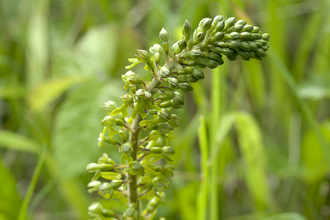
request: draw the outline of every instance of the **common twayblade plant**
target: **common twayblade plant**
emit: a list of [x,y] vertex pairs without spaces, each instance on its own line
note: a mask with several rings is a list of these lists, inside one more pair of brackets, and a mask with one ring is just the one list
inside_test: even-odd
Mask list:
[[[108,115],[100,122],[104,128],[98,139],[98,146],[103,147],[107,144],[117,148],[121,154],[121,164],[118,164],[106,154],[99,158],[98,163],[91,163],[87,165],[87,171],[95,174],[88,186],[90,193],[95,192],[107,199],[114,197],[121,198],[127,208],[125,212],[120,214],[104,208],[100,203],[92,203],[89,208],[89,214],[94,220],[117,219],[149,220],[153,219],[159,206],[163,204],[165,200],[164,190],[168,189],[172,180],[174,167],[166,162],[170,162],[175,150],[167,144],[173,139],[172,131],[180,125],[180,119],[176,114],[172,114],[170,110],[182,108],[184,104],[184,99],[180,91],[185,92],[193,90],[191,83],[195,83],[205,77],[202,69],[207,68],[213,69],[224,63],[223,56],[226,56],[228,60],[236,60],[238,55],[244,60],[256,59],[260,60],[265,57],[268,47],[269,34],[261,32],[258,27],[248,24],[243,20],[237,20],[233,17],[226,19],[220,15],[213,18],[205,18],[201,20],[198,27],[192,33],[192,26],[187,20],[182,27],[183,38],[170,47],[168,42],[169,36],[167,30],[163,29],[158,33],[162,44],[155,44],[149,49],[150,53],[144,50],[137,50],[135,57],[128,60],[132,63],[125,69],[131,69],[139,64],[145,65],[145,69],[153,76],[151,81],[144,80],[131,70],[122,75],[122,80],[127,93],[121,96],[122,104],[118,107],[114,101],[107,101],[102,108]],[[146,207],[141,207],[140,201],[144,199],[148,200]]]

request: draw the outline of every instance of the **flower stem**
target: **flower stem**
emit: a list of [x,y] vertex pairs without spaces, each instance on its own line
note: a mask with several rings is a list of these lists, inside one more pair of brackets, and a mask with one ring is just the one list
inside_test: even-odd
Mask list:
[[[133,160],[137,160],[139,138],[139,134],[141,129],[139,125],[142,120],[141,114],[137,114],[136,118],[133,120],[130,132],[130,136],[129,140],[133,147],[133,149],[132,156]],[[137,185],[138,175],[134,175],[128,174],[128,179],[129,183],[128,185],[129,203],[131,204],[135,204],[137,210],[140,212],[140,204],[138,200],[138,187]],[[153,94],[154,89],[160,87],[158,86],[162,83],[161,82],[159,78],[160,74],[161,73],[157,72],[155,77],[153,78],[151,82],[147,87],[147,91]],[[175,67],[176,61],[171,61],[173,62],[168,62],[166,65],[169,70],[171,70]]]

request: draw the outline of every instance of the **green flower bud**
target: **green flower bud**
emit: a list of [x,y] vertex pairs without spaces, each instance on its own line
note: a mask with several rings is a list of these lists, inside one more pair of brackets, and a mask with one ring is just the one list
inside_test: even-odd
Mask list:
[[219,53],[223,54],[228,56],[229,55],[233,54],[233,50],[229,48],[218,48]]
[[141,89],[140,89],[136,91],[134,95],[135,97],[136,98],[141,99],[145,98],[145,90]]
[[228,55],[227,56],[228,60],[235,61],[237,57],[237,55],[235,54],[230,54]]
[[197,42],[200,42],[204,40],[205,34],[203,32],[199,32],[197,35]]
[[253,42],[248,42],[251,49],[253,50],[257,50],[258,48],[258,46]]
[[224,62],[221,56],[218,60],[216,60],[218,64],[219,65],[225,64],[224,63]]
[[224,21],[220,21],[220,23],[219,21],[215,27],[214,31],[217,32],[219,32],[223,30],[225,26],[225,22]]
[[202,31],[207,31],[209,28],[210,30],[210,28],[212,24],[212,19],[210,18],[205,18],[201,20],[199,24],[199,26],[204,30]]
[[192,31],[192,24],[190,22],[186,20],[184,24],[182,29],[182,33],[185,38],[186,41],[189,39]]
[[163,109],[159,112],[158,113],[159,118],[164,119],[162,120],[166,120],[165,121],[170,119],[171,114],[167,109],[161,108]]
[[168,78],[168,81],[167,79],[170,88],[172,89],[177,87],[178,85],[178,80],[174,78]]
[[243,26],[247,24],[247,22],[243,20],[239,20],[235,23],[237,24],[240,25],[244,25]]
[[107,102],[104,103],[104,106],[100,107],[108,114],[111,114],[113,110],[117,108],[117,107],[116,103],[112,101],[109,101]]
[[194,61],[190,59],[185,59],[187,60],[182,61],[182,64],[190,66],[192,66],[196,65],[195,61]]
[[160,53],[162,50],[162,46],[158,44],[154,44],[153,47],[152,47],[148,50],[153,54],[158,53],[156,52]]
[[102,212],[102,216],[106,218],[108,218],[115,217],[115,213],[112,211],[107,209],[103,209]]
[[126,103],[133,104],[133,98],[131,94],[124,94],[126,95],[122,95],[120,98],[123,103],[128,102]]
[[164,168],[169,171],[175,170],[175,168],[171,165],[170,164],[166,164]]
[[178,46],[180,50],[181,51],[186,48],[187,44],[185,39],[183,39],[178,42]]
[[205,63],[208,68],[213,69],[217,68],[218,67],[218,63],[215,61],[211,59],[209,61],[208,59],[206,63]]
[[103,133],[102,132],[99,134],[98,143],[98,147],[104,147],[104,143],[106,139]]
[[204,76],[203,71],[197,68],[194,68],[192,74],[196,79],[204,79]]
[[193,59],[195,59],[199,57],[202,53],[200,50],[195,49],[190,51],[186,53],[185,53],[184,57],[189,57]]
[[[156,166],[155,167],[154,165],[153,170],[157,172],[161,172],[163,168],[161,167],[163,166],[158,165]],[[160,149],[160,153],[163,151],[161,149],[163,148],[158,148]]]
[[127,136],[126,132],[125,132],[121,130],[119,130],[119,132],[120,138],[122,142],[126,142],[127,140]]
[[146,209],[151,213],[155,211],[159,204],[159,202],[160,198],[156,197],[153,197],[149,202]]
[[99,187],[102,183],[99,181],[91,181],[93,182],[89,182],[87,186],[90,187]]
[[187,80],[187,75],[179,75],[177,78],[178,82],[186,82]]
[[112,127],[114,126],[116,122],[115,118],[110,116],[106,116],[101,122],[101,125],[107,127]]
[[121,181],[117,181],[113,180],[111,183],[111,185],[113,189],[117,189],[122,186],[122,182]]
[[262,39],[268,41],[269,41],[270,35],[268,33],[264,33],[262,36]]
[[248,43],[246,42],[241,42],[239,48],[245,51],[249,51],[250,49],[250,47]]
[[254,52],[252,51],[247,52],[249,53],[249,57],[252,58],[256,58],[256,56]]
[[133,151],[133,147],[131,143],[129,142],[125,142],[127,143],[122,144],[119,149],[120,154],[121,153],[125,153],[128,157],[129,156],[131,155]]
[[99,187],[100,191],[105,191],[111,189],[112,189],[112,187],[110,183],[106,182],[102,183]]
[[256,50],[255,51],[256,55],[260,57],[265,57],[266,55],[265,51],[260,48]]
[[162,148],[162,152],[167,154],[174,155],[175,154],[175,150],[169,146],[166,146]]
[[154,54],[154,60],[157,65],[160,61],[161,59],[160,53],[158,52]]
[[187,75],[187,81],[190,83],[194,83],[198,81],[198,79],[196,79],[192,74],[188,74],[190,75]]
[[167,123],[160,123],[158,129],[159,133],[163,136],[166,136],[164,135],[168,133],[173,130],[175,130]]
[[106,153],[103,153],[102,158],[101,156],[98,160],[98,164],[108,163],[111,164],[115,165],[117,163],[110,158],[108,156]]
[[229,47],[235,50],[238,50],[239,46],[241,45],[239,41],[230,41],[228,45]]
[[163,78],[169,77],[168,76],[170,75],[170,71],[168,69],[168,67],[167,69],[164,65],[162,68],[161,66],[160,73]]
[[149,62],[150,58],[148,52],[144,50],[137,50],[137,54],[135,55],[138,60],[143,63],[145,63]]
[[100,203],[96,202],[98,203],[93,203],[89,206],[88,210],[93,213],[100,214],[102,213],[103,207]]
[[137,161],[133,161],[129,166],[128,170],[131,175],[138,175],[136,174],[144,175],[144,167]]
[[122,79],[125,85],[128,86],[136,86],[136,84],[142,84],[144,81],[137,76],[134,72],[130,71],[129,71],[124,74],[126,75],[122,75]]
[[181,52],[181,48],[180,50],[179,46],[177,41],[176,43],[172,45],[172,51],[175,53],[173,54],[177,54]]
[[223,57],[219,54],[217,54],[213,52],[210,53],[210,58],[216,61],[223,59],[221,58]]
[[171,116],[171,120],[168,121],[169,124],[173,127],[179,127],[181,122],[181,120],[176,114],[172,114]]
[[240,34],[240,38],[243,39],[248,39],[252,36],[251,35],[249,32],[243,32]]
[[180,106],[183,106],[184,104],[184,100],[183,96],[179,93],[180,92],[174,91],[175,96],[173,98],[174,103]]
[[131,205],[131,206],[127,208],[125,212],[123,214],[123,219],[131,218],[132,219],[138,219],[139,214],[140,213],[136,210],[135,205]]
[[114,166],[115,165],[109,164],[101,164],[100,167],[101,171],[108,171],[113,170]]
[[167,42],[169,38],[168,32],[163,28],[162,29],[159,34],[159,37],[162,42]]
[[216,15],[218,16],[215,16],[213,20],[212,25],[213,26],[217,25],[220,21],[223,21],[224,17],[225,16],[220,15]]
[[161,154],[162,152],[162,148],[160,147],[152,147],[149,149],[151,153],[157,154]]
[[263,46],[262,42],[261,42],[257,40],[253,42],[257,45],[258,48]]
[[267,45],[268,41],[261,39],[263,40],[258,40],[255,42],[259,42],[263,45]]
[[229,18],[225,21],[225,25],[224,30],[226,30],[233,26],[235,23],[235,17],[231,17]]
[[[255,33],[251,33],[251,35],[249,39],[250,40],[254,40],[258,38],[259,36],[259,34]],[[261,36],[261,35],[260,34],[260,36]]]
[[178,86],[183,92],[187,92],[193,90],[193,87],[188,83],[182,82],[184,83],[179,83]]
[[245,51],[239,49],[238,52],[238,53],[242,59],[247,61],[250,60],[249,53]]
[[252,31],[250,32],[253,33],[259,33],[260,31],[259,27],[255,26],[254,26]]
[[238,39],[240,38],[240,34],[237,32],[233,32],[229,34],[228,37],[233,40]]
[[251,32],[254,28],[254,26],[252,25],[245,25],[243,29],[242,28],[242,32]]
[[184,70],[186,73],[187,74],[191,74],[194,68],[188,66],[184,68]]
[[165,101],[167,102],[163,102],[158,105],[162,108],[167,108],[172,107],[173,103],[170,101]]
[[99,170],[100,170],[100,166],[98,164],[94,163],[91,163],[87,165],[86,170],[88,172],[95,172]]
[[[222,48],[227,48],[228,46],[226,43],[226,42],[221,41],[216,44]],[[211,48],[211,50],[212,50],[212,49]],[[213,52],[214,52],[214,51],[213,50]]]
[[219,41],[223,39],[225,35],[224,34],[223,32],[217,32],[214,36],[210,38],[210,41],[213,42]]
[[266,51],[270,48],[269,47],[268,45],[264,46],[261,46],[261,48],[265,51]]
[[244,27],[244,25],[241,25],[236,23],[233,27],[233,31],[236,32],[240,32]]

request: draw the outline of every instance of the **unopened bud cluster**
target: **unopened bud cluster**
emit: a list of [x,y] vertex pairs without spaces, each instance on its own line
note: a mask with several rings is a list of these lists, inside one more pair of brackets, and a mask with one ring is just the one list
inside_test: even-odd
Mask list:
[[[122,103],[119,107],[114,101],[107,101],[102,108],[108,114],[101,122],[103,129],[98,138],[98,146],[104,148],[106,144],[117,148],[121,156],[121,163],[116,162],[104,154],[97,162],[87,165],[87,171],[95,174],[88,185],[90,193],[95,192],[107,199],[115,197],[121,198],[125,197],[126,209],[123,213],[115,214],[112,210],[104,209],[100,203],[93,203],[89,209],[89,215],[95,219],[149,219],[154,216],[159,206],[165,203],[165,192],[172,180],[174,167],[169,164],[164,164],[164,161],[171,161],[171,157],[176,151],[167,142],[173,138],[172,133],[175,127],[179,127],[181,120],[176,114],[171,113],[172,109],[182,108],[184,104],[184,98],[180,92],[187,92],[193,90],[192,84],[205,77],[202,69],[207,67],[212,69],[224,63],[222,56],[226,56],[229,60],[235,60],[238,55],[244,60],[249,60],[250,58],[261,59],[266,56],[265,52],[268,48],[269,35],[261,33],[258,27],[246,24],[243,20],[236,21],[234,17],[226,19],[222,16],[217,16],[213,19],[206,18],[201,21],[197,29],[193,31],[192,26],[187,20],[182,27],[183,38],[169,48],[169,34],[164,28],[158,33],[162,44],[155,44],[149,49],[150,53],[145,50],[137,50],[135,58],[130,58],[131,65],[125,68],[130,69],[142,62],[153,77],[151,81],[144,80],[137,74],[130,70],[122,76],[124,87],[128,92],[120,97]],[[148,199],[147,207],[141,207],[140,200]]]

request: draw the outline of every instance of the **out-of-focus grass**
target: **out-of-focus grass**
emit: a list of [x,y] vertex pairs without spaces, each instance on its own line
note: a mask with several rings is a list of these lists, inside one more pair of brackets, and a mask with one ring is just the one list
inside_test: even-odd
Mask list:
[[[99,200],[105,206],[119,212],[124,208],[118,200],[105,201],[96,196],[87,194],[86,185],[91,177],[84,170],[87,163],[94,161],[105,151],[119,161],[117,150],[112,148],[98,149],[95,145],[100,128],[99,123],[104,115],[100,107],[105,101],[118,99],[122,93],[120,78],[128,59],[133,56],[137,48],[147,48],[158,42],[158,33],[163,26],[169,33],[171,43],[180,38],[182,24],[186,18],[196,27],[200,19],[221,14],[247,20],[271,35],[269,56],[261,62],[253,60],[246,62],[225,60],[225,64],[217,70],[205,72],[205,80],[194,85],[195,93],[186,94],[186,106],[178,112],[182,120],[182,126],[175,132],[176,138],[170,143],[176,150],[173,163],[176,169],[175,177],[167,196],[169,203],[159,210],[157,217],[163,216],[167,219],[232,219],[293,219],[328,219],[330,215],[329,148],[330,133],[329,116],[330,79],[329,75],[330,19],[329,15],[330,5],[329,0],[309,1],[286,1],[282,0],[250,1],[231,0],[205,1],[188,0],[182,1],[159,0],[132,1],[102,0],[74,1],[13,0],[0,2],[0,83],[0,162],[0,219],[7,220],[16,219],[22,206],[27,208],[26,219],[88,219],[87,208],[91,201]],[[44,163],[37,182],[34,171],[41,156],[42,145],[47,147]],[[137,74],[145,74],[142,69],[136,69]]]

